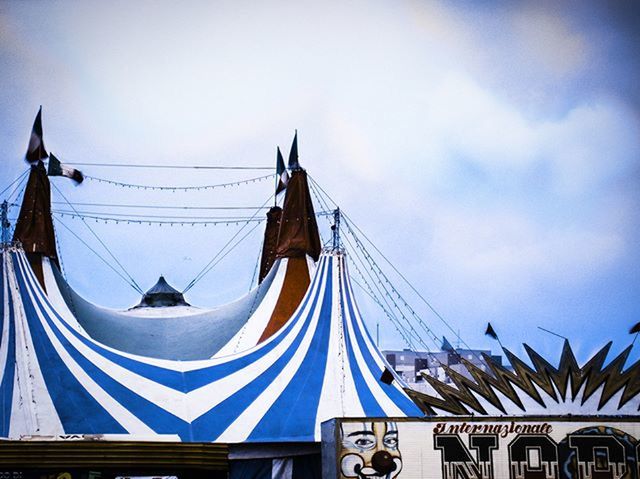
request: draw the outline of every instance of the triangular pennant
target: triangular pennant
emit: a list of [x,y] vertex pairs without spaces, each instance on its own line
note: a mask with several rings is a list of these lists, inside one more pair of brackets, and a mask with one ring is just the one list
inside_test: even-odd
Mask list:
[[277,159],[276,172],[277,178],[276,195],[285,190],[289,180],[289,175],[286,169],[281,151],[278,146],[277,151]]
[[454,351],[454,349],[450,342],[443,336],[442,340],[443,338],[441,349],[442,351],[446,351],[450,352]]
[[289,156],[288,165],[289,169],[293,170],[300,168],[298,155],[297,138],[297,130],[296,130],[291,148]]
[[498,337],[495,331],[491,325],[492,324],[488,323],[487,326],[485,333],[485,335],[487,335],[493,338],[494,339],[498,340]]
[[393,373],[387,368],[385,366],[385,368],[381,375],[380,380],[382,382],[389,385],[393,383],[394,377]]
[[34,121],[34,122],[25,158],[30,164],[46,158],[49,156],[45,148],[43,140],[43,133],[41,116],[42,108],[41,106]]

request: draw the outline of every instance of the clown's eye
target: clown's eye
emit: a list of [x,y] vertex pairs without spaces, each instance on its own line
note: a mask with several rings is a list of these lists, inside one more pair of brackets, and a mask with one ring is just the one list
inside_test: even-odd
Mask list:
[[371,447],[374,443],[375,442],[370,439],[366,438],[359,438],[353,443],[360,448],[366,448]]
[[398,444],[398,440],[396,436],[386,436],[383,441],[384,445],[389,448],[396,448]]

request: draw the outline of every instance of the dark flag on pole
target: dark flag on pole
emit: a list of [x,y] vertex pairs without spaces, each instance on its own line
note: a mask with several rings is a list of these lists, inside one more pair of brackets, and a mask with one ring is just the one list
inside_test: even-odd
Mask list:
[[64,176],[72,179],[79,184],[83,182],[84,178],[82,172],[78,170],[62,164],[52,152],[49,156],[48,168],[47,172],[48,176]]
[[276,195],[285,190],[289,180],[289,175],[287,171],[285,166],[283,157],[278,146],[277,151],[277,161],[276,174],[277,178]]
[[629,333],[632,334],[640,333],[640,322],[639,322],[633,326],[630,330]]
[[46,158],[49,156],[45,148],[43,140],[43,133],[41,115],[42,107],[40,107],[34,122],[25,158],[30,164]]
[[485,333],[485,335],[487,335],[493,338],[494,339],[498,340],[498,337],[495,331],[491,325],[492,324],[488,323],[487,326]]
[[443,342],[442,340],[441,350],[444,351],[452,352],[455,350],[454,349],[450,342],[443,336]]
[[297,138],[297,131],[296,129],[289,156],[288,165],[289,169],[293,170],[300,168],[298,155]]
[[382,382],[389,385],[393,383],[394,377],[393,373],[387,368],[385,366],[385,368],[381,375],[380,380]]

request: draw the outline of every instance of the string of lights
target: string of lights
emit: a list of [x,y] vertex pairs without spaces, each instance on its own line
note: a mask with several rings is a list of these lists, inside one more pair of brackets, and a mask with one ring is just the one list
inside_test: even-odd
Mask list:
[[[80,219],[85,219],[92,220],[97,223],[114,224],[152,225],[187,226],[233,226],[244,225],[248,223],[263,223],[267,218],[252,216],[180,216],[144,215],[109,213],[108,215],[97,212],[92,212],[73,210],[52,210],[52,214],[61,218]],[[320,211],[315,216],[324,216],[332,214],[331,212]]]
[[157,164],[143,164],[121,163],[106,163],[84,162],[65,162],[66,165],[81,166],[109,167],[128,168],[142,168],[165,169],[186,169],[209,170],[275,170],[275,167],[271,166],[244,166],[203,165],[179,165]]
[[[361,268],[367,267],[365,271],[374,287],[377,292],[376,297],[380,298],[382,303],[384,303],[387,316],[406,332],[405,341],[410,340],[409,345],[415,351],[416,342],[427,350],[429,349],[422,337],[414,327],[401,309],[397,305],[381,281],[375,276],[375,272],[365,256],[364,260],[360,255],[354,255],[357,260],[361,261]],[[354,253],[357,249],[352,245],[348,237],[343,237]],[[400,317],[399,319],[390,303],[392,303]],[[400,320],[401,317],[406,326]]]
[[367,294],[380,308],[402,338],[405,343],[410,349],[414,350],[416,349],[414,344],[404,327],[400,324],[392,313],[380,300],[377,294],[373,290],[370,284],[356,262],[352,261],[352,265],[359,276],[365,287],[359,284],[359,282],[355,281]]
[[358,267],[356,263],[352,262],[353,265],[361,280],[367,287],[362,286],[355,278],[351,278],[354,283],[368,296],[377,304],[402,338],[407,346],[419,356],[426,354],[435,363],[444,368],[445,364],[427,348],[425,352],[418,351],[413,342],[410,338],[410,334],[397,319],[392,312],[387,309],[377,297],[362,271]]
[[138,225],[146,225],[150,226],[155,225],[161,226],[165,225],[172,226],[233,226],[242,225],[250,223],[260,223],[266,220],[263,218],[253,218],[247,219],[231,218],[227,218],[223,220],[193,220],[184,218],[180,220],[161,220],[149,218],[145,219],[139,219],[128,217],[111,217],[96,215],[89,215],[73,213],[67,213],[53,212],[54,215],[61,217],[74,219],[91,220],[97,223],[102,223]]
[[196,191],[218,189],[239,186],[263,181],[274,177],[274,174],[260,176],[247,179],[224,183],[204,185],[194,186],[162,185],[163,186],[150,185],[146,185],[127,183],[88,175],[84,175],[85,178],[95,182],[107,184],[124,188],[144,190],[169,191],[175,192],[178,191]]
[[[309,184],[311,192],[314,196],[319,205],[327,211],[330,211],[329,205],[324,200],[318,193],[312,182]],[[318,229],[319,233],[322,244],[326,246],[331,239],[329,239],[325,242],[324,237],[323,239],[321,229]],[[327,220],[330,226],[331,224],[331,220],[327,215]]]
[[364,247],[362,243],[353,232],[348,223],[344,222],[347,227],[347,231],[355,243],[355,249],[359,250],[364,257],[373,275],[383,291],[384,295],[393,305],[400,315],[409,326],[410,330],[417,339],[428,349],[421,336],[413,326],[413,323],[405,316],[405,311],[409,312],[411,317],[415,319],[436,347],[439,347],[438,338],[435,334],[415,312],[407,302],[400,294]]
[[[362,271],[358,266],[359,261],[364,270],[366,265],[364,258],[358,255],[358,249],[353,247],[348,238],[344,237],[353,250],[354,256],[352,263],[361,280],[366,285],[366,289],[356,282],[363,290],[382,310],[387,318],[392,324],[403,340],[408,347],[415,351],[416,347],[412,337],[416,338],[419,342],[423,342],[417,333],[413,333],[405,327],[401,323],[390,307],[386,299],[389,293],[382,294],[379,286],[383,286],[379,280],[375,282],[378,294],[376,294]],[[312,181],[309,188],[318,202],[326,211],[330,209],[327,201],[319,191]],[[373,275],[369,274],[370,280],[374,281]],[[384,298],[385,304],[378,298]],[[327,220],[331,222],[329,217],[327,215]],[[403,314],[403,318],[407,321]]]
[[168,215],[139,214],[131,213],[102,212],[94,211],[53,209],[52,213],[71,216],[74,215],[82,215],[86,217],[98,216],[101,217],[111,217],[115,219],[154,219],[181,220],[219,220],[240,221],[251,218],[250,216],[200,216]]
[[[111,208],[158,209],[189,210],[261,210],[259,209],[268,210],[270,207],[252,206],[204,206],[182,205],[175,206],[171,205],[160,205],[138,204],[120,204],[102,203],[80,202],[71,202],[70,204],[74,206],[104,207]],[[52,204],[57,205],[61,204],[66,206],[67,202],[56,201],[52,201]],[[11,206],[15,205],[14,202]]]
[[[352,220],[344,213],[348,229],[350,224],[356,229],[352,231],[352,233],[355,237],[355,230],[357,230],[364,238],[382,258],[400,277],[418,297],[418,298],[422,300],[433,314],[438,318],[440,322],[450,330],[454,337],[464,345],[467,350],[474,351],[445,319],[433,306],[408,280],[389,260]],[[391,283],[378,265],[374,264],[384,277],[386,283],[391,285]],[[471,352],[478,360],[483,361],[481,357],[475,352]],[[415,315],[415,312],[407,305],[410,311]],[[416,317],[421,321],[420,317],[416,315]],[[457,354],[457,353],[454,349],[454,353]],[[402,297],[402,300],[406,303]]]
[[[392,303],[396,311],[409,326],[408,330],[403,328],[409,337],[402,336],[408,346],[417,352],[410,342],[411,337],[415,338],[428,350],[422,336],[416,331],[411,322],[405,315],[404,311],[408,312],[411,317],[415,319],[431,342],[439,349],[439,338],[414,310],[395,287],[388,277],[369,252],[355,231],[357,229],[374,249],[409,286],[437,317],[469,351],[479,362],[484,361],[475,350],[474,352],[451,326],[415,288],[408,281],[380,251],[362,231],[345,213],[341,211],[346,227],[346,231],[355,243],[355,248],[351,245],[356,258],[362,261],[361,254],[366,261],[361,266],[369,265],[366,269],[372,281],[382,296],[386,306],[390,308],[388,301]],[[327,209],[329,208],[325,198],[337,205],[334,201],[314,179],[310,177],[312,190],[318,199],[322,198]],[[398,317],[390,309],[388,312],[380,301],[375,301],[389,319],[398,321]],[[460,353],[454,349],[452,353],[460,357]],[[345,240],[350,243],[346,235]],[[365,278],[360,271],[361,277]]]

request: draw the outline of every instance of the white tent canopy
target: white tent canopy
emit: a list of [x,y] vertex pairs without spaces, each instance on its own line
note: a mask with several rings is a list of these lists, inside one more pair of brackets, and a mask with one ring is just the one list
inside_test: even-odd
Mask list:
[[283,328],[267,340],[244,352],[207,360],[181,361],[151,358],[117,350],[92,338],[78,322],[66,303],[52,292],[48,295],[41,287],[22,250],[6,249],[2,255],[0,371],[0,399],[2,403],[1,436],[15,439],[27,436],[56,436],[68,434],[95,434],[110,438],[169,438],[182,441],[265,442],[320,441],[320,422],[335,417],[383,417],[418,416],[422,413],[408,397],[397,379],[390,385],[380,381],[381,372],[388,366],[367,332],[354,300],[344,254],[340,252],[324,252],[301,304]]

